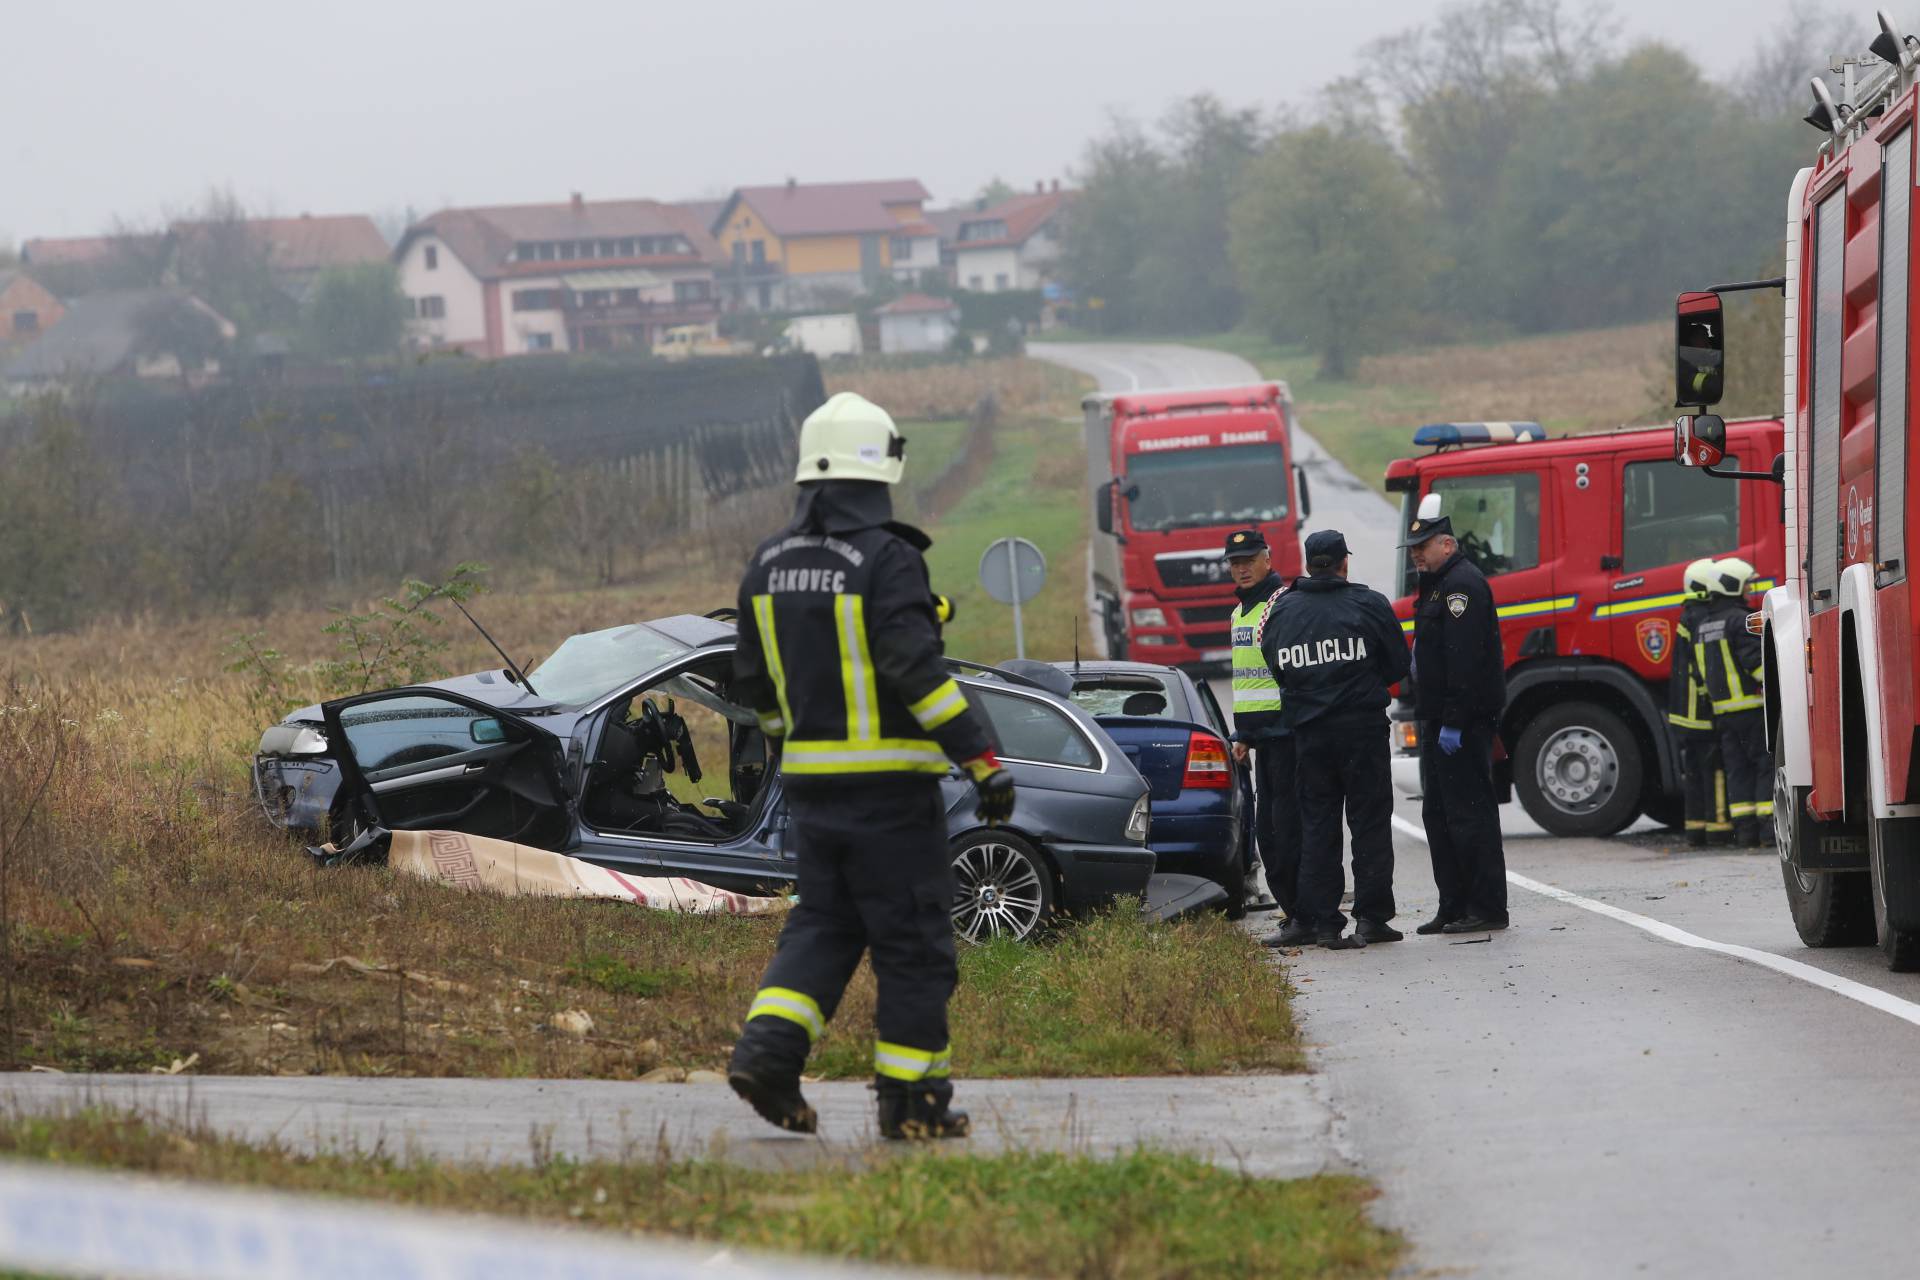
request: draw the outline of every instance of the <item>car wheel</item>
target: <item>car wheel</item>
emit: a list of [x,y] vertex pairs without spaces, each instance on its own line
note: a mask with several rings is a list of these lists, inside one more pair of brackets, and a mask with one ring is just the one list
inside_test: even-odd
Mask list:
[[1629,826],[1638,810],[1643,774],[1642,753],[1638,742],[1621,717],[1596,704],[1580,702],[1551,707],[1529,721],[1519,738],[1513,766],[1514,784],[1526,812],[1550,833],[1560,836],[1609,836]]
[[1031,842],[1008,831],[990,830],[972,833],[954,845],[952,855],[956,886],[952,917],[955,934],[971,943],[1002,937],[1023,941],[1038,934],[1053,914],[1054,890],[1052,870]]

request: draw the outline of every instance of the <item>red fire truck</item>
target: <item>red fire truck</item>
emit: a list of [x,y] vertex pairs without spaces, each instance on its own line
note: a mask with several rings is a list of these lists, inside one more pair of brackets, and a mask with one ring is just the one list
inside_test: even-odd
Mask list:
[[[1434,452],[1390,464],[1385,487],[1403,496],[1402,529],[1428,495],[1436,495],[1467,555],[1486,573],[1496,601],[1506,658],[1508,698],[1499,727],[1509,758],[1499,764],[1499,784],[1510,784],[1530,816],[1555,835],[1610,835],[1644,813],[1669,824],[1680,819],[1678,764],[1666,725],[1666,693],[1685,564],[1703,556],[1742,556],[1771,583],[1783,569],[1782,530],[1776,505],[1671,465],[1671,430],[1645,429],[1549,438],[1534,423],[1449,423],[1419,427],[1413,442]],[[1728,425],[1728,447],[1743,459],[1771,459],[1780,450],[1781,424],[1757,419]],[[1399,718],[1395,772],[1402,789],[1417,791],[1418,726]],[[1412,630],[1414,570],[1403,554],[1396,612]]]
[[1087,464],[1092,487],[1091,586],[1109,654],[1186,667],[1216,666],[1230,661],[1229,617],[1235,604],[1222,553],[1225,537],[1233,530],[1258,526],[1268,540],[1275,569],[1288,578],[1302,572],[1298,522],[1309,512],[1305,475],[1292,462],[1293,403],[1284,382],[1269,382],[1240,387],[1095,394],[1083,400]]
[[[1914,694],[1920,659],[1920,596],[1910,588],[1905,516],[1915,462],[1912,435],[1915,154],[1917,41],[1897,31],[1883,12],[1871,57],[1842,64],[1842,102],[1818,79],[1809,121],[1829,135],[1790,187],[1784,278],[1682,294],[1678,303],[1676,403],[1701,411],[1675,424],[1675,459],[1713,473],[1778,482],[1784,494],[1789,579],[1766,594],[1761,613],[1748,621],[1765,636],[1765,713],[1775,762],[1775,824],[1787,895],[1800,938],[1816,947],[1878,942],[1894,970],[1920,968],[1920,722]],[[1725,463],[1727,426],[1705,410],[1719,401],[1725,342],[1720,294],[1743,288],[1780,288],[1785,298],[1785,448],[1771,472],[1744,472]]]

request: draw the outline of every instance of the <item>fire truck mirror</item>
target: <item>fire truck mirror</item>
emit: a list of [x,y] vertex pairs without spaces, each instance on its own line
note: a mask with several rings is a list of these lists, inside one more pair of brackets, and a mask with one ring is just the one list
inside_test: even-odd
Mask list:
[[1297,464],[1294,468],[1298,498],[1298,516],[1303,519],[1311,515],[1312,507],[1308,475],[1303,467]]
[[1722,303],[1718,294],[1710,292],[1690,292],[1679,295],[1676,305],[1676,406],[1704,408],[1718,404],[1722,398],[1724,381],[1724,336]]
[[1684,466],[1710,468],[1718,465],[1725,457],[1726,428],[1724,420],[1717,415],[1703,414],[1691,416],[1683,416],[1675,420],[1674,449],[1675,460]]

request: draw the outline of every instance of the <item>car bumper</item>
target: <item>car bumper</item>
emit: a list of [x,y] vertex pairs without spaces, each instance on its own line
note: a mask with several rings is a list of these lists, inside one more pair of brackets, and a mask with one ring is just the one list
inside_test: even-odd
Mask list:
[[1062,905],[1071,911],[1103,905],[1118,897],[1143,893],[1155,870],[1157,859],[1153,849],[1136,845],[1049,844],[1047,848],[1061,875]]
[[1157,809],[1153,814],[1150,837],[1160,872],[1200,876],[1223,884],[1234,869],[1234,834],[1232,814],[1169,814]]

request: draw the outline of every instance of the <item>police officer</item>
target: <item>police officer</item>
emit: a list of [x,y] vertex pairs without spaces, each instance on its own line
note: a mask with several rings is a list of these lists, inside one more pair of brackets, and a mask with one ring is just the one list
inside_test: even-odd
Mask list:
[[1233,532],[1227,539],[1225,553],[1238,604],[1231,616],[1233,749],[1236,761],[1252,760],[1255,774],[1255,840],[1269,889],[1283,912],[1291,919],[1295,906],[1300,836],[1299,812],[1295,793],[1293,737],[1281,722],[1282,705],[1278,685],[1260,647],[1260,633],[1273,603],[1285,586],[1279,574],[1272,570],[1268,544],[1259,529]]
[[[1282,723],[1293,731],[1302,837],[1293,919],[1263,943],[1280,948],[1315,943],[1333,950],[1399,940],[1403,935],[1389,924],[1396,911],[1392,892],[1391,791],[1387,710],[1390,687],[1407,675],[1407,645],[1386,598],[1348,579],[1349,552],[1341,532],[1321,529],[1305,539],[1308,574],[1275,600],[1262,637],[1263,652],[1283,699]],[[1343,806],[1352,839],[1355,933],[1343,937],[1345,918],[1338,908],[1343,884],[1340,825]]]
[[1670,661],[1668,721],[1681,764],[1685,829],[1689,846],[1704,847],[1712,834],[1731,831],[1721,807],[1721,778],[1716,734],[1704,673],[1694,636],[1709,611],[1714,560],[1704,557],[1689,564],[1684,571],[1683,586],[1686,597],[1676,627],[1676,639]]
[[1424,822],[1440,902],[1435,917],[1416,927],[1419,934],[1476,932],[1506,928],[1509,923],[1503,846],[1491,771],[1494,734],[1505,700],[1503,647],[1491,591],[1481,570],[1465,555],[1451,531],[1450,518],[1435,511],[1411,522],[1405,543],[1419,575],[1412,663],[1416,715],[1420,722]]
[[1694,650],[1703,672],[1724,771],[1735,846],[1758,846],[1772,816],[1772,762],[1765,743],[1762,640],[1745,629],[1754,569],[1739,557],[1715,562],[1710,578],[1712,599],[1693,636]]
[[892,521],[889,486],[901,480],[905,444],[888,413],[856,394],[842,392],[807,417],[801,431],[796,516],[754,553],[740,588],[736,686],[770,739],[784,742],[781,762],[796,858],[797,898],[732,1056],[728,1082],[763,1118],[790,1131],[813,1132],[817,1118],[798,1088],[804,1060],[832,1017],[864,950],[879,982],[875,1066],[880,1132],[888,1138],[965,1136],[966,1114],[952,1110],[947,1005],[958,975],[950,917],[954,888],[940,785],[951,760],[964,764],[978,792],[980,817],[992,825],[1010,818],[1014,783],[995,758],[981,723],[941,660],[935,603],[922,553],[930,542],[918,529]]

